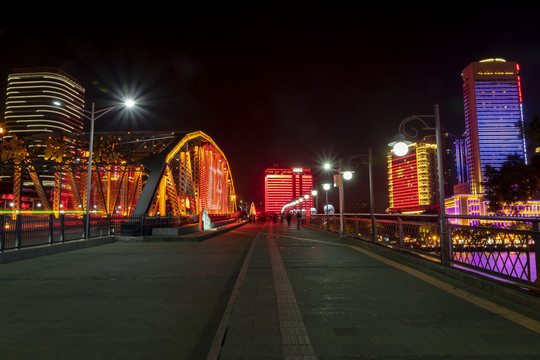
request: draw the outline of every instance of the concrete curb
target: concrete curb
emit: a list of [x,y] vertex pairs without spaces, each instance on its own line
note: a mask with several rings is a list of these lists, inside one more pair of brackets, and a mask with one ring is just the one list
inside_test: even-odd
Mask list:
[[249,222],[241,222],[225,225],[214,229],[203,231],[193,232],[184,234],[172,235],[162,235],[140,236],[117,236],[115,237],[117,241],[125,241],[148,242],[199,242],[240,227],[248,223]]
[[48,255],[95,246],[111,243],[116,241],[114,237],[101,237],[99,238],[92,238],[88,240],[80,239],[82,240],[74,240],[62,243],[56,243],[32,247],[17,249],[19,250],[7,250],[1,253],[0,254],[0,264],[15,261],[28,259],[40,256]]

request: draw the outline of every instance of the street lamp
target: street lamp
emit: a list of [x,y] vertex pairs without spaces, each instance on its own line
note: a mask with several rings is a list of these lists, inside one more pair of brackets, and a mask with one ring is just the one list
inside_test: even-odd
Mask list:
[[328,191],[331,187],[332,186],[328,183],[324,183],[326,184],[323,184],[323,189],[325,190],[326,198],[325,212],[326,216],[326,223],[327,231],[329,230],[328,215],[329,210],[328,201]]
[[[368,148],[367,160],[365,159],[366,155],[361,155],[359,154],[351,156],[347,161],[347,168],[356,168],[357,166],[353,159],[359,158],[363,164],[368,164],[369,184],[370,210],[370,213],[372,242],[376,242],[376,236],[377,236],[375,224],[374,215],[373,176],[373,172],[372,149]],[[352,171],[345,171],[344,176],[347,180],[346,176],[350,176],[349,179],[352,178]],[[350,172],[350,175],[346,174]]]
[[318,212],[318,191],[316,190],[312,190],[312,196],[315,197],[316,201],[315,207],[316,211],[317,214]]
[[340,217],[340,237],[343,237],[344,233],[344,219],[343,215],[344,211],[343,206],[344,201],[343,186],[343,179],[348,180],[352,178],[352,171],[342,171],[341,159],[339,160],[337,169],[332,169],[330,164],[326,163],[324,165],[324,169],[329,171],[336,172],[338,176],[336,179],[337,186],[339,187],[339,195]]
[[[413,120],[420,121],[423,125],[422,130],[435,130],[436,136],[438,171],[439,200],[440,204],[440,235],[441,257],[441,262],[444,266],[448,264],[448,253],[449,247],[447,243],[446,232],[445,197],[443,173],[442,145],[440,123],[439,108],[437,103],[434,107],[434,115],[413,115],[403,120],[399,126],[399,132],[403,139],[390,143],[389,146],[393,147],[394,153],[398,156],[403,156],[407,154],[409,142],[407,143],[403,141],[405,136],[415,137],[418,135],[418,131],[413,128],[414,132],[412,135],[405,130],[405,124]],[[422,118],[435,118],[435,128],[429,127]]]
[[[90,133],[89,146],[88,165],[87,184],[86,201],[85,238],[89,240],[89,232],[90,218],[89,214],[90,196],[91,183],[92,165],[93,146],[94,128],[94,121],[100,118],[111,111],[117,109],[121,107],[125,107],[132,108],[135,104],[134,100],[127,99],[123,103],[112,106],[99,110],[95,111],[95,104],[93,101],[92,104],[91,111],[89,112],[83,109],[83,116],[90,120]],[[90,116],[86,115],[88,112]]]

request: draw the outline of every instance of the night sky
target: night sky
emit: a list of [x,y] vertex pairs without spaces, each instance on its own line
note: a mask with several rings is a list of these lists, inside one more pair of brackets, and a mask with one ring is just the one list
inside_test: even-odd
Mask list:
[[[37,21],[31,18],[14,24],[0,23],[0,76],[5,90],[8,75],[16,67],[54,67],[62,69],[81,81],[86,90],[87,110],[95,100],[97,110],[124,96],[132,96],[138,101],[139,111],[130,117],[118,112],[96,121],[96,131],[160,130],[189,131],[201,130],[210,136],[224,152],[230,165],[237,194],[244,201],[262,201],[264,193],[264,170],[276,164],[285,167],[309,167],[316,173],[319,183],[325,181],[320,169],[324,161],[342,159],[373,150],[376,212],[382,212],[388,207],[386,161],[387,143],[394,138],[403,119],[414,114],[433,114],[433,104],[439,104],[442,128],[456,136],[464,132],[461,72],[470,62],[496,57],[518,62],[521,66],[525,121],[540,111],[540,34],[538,6],[503,10],[493,5],[476,6],[459,4],[438,10],[419,8],[396,9],[387,4],[378,8],[353,3],[346,5],[262,5],[254,1],[250,6],[188,8],[172,11],[170,16],[135,15],[122,17],[103,15],[100,21],[79,19],[75,22],[66,17],[60,21]],[[355,179],[345,186],[346,203],[368,198],[367,166],[359,166]],[[0,100],[0,111],[4,113],[5,94],[3,90]]]

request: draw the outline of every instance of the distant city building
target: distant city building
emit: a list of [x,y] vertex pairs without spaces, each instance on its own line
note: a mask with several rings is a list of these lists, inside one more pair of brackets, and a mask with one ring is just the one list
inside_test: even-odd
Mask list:
[[456,162],[456,169],[457,183],[459,184],[464,183],[468,183],[469,181],[466,157],[466,133],[464,135],[454,140],[454,151]]
[[387,156],[389,187],[389,197],[390,203],[389,212],[396,213],[420,213],[428,210],[439,202],[438,178],[437,165],[437,147],[435,143],[427,142],[425,138],[423,141],[415,143],[409,145],[409,150],[407,154],[403,156],[396,156],[391,149]]
[[474,226],[483,223],[489,223],[496,226],[508,226],[511,222],[499,220],[486,220],[459,218],[452,218],[451,215],[478,216],[507,216],[530,217],[540,217],[540,201],[531,200],[526,202],[520,202],[513,204],[503,205],[501,210],[496,214],[488,210],[489,202],[482,194],[463,194],[461,195],[456,195],[445,200],[445,207],[446,213],[449,217],[449,222],[454,224]]
[[500,59],[489,59],[469,64],[462,73],[465,114],[465,125],[468,180],[471,185],[471,194],[480,194],[484,192],[481,182],[485,181],[484,177],[486,166],[490,166],[497,169],[506,161],[509,155],[517,154],[526,160],[525,143],[523,128],[523,118],[521,84],[519,72],[519,65],[515,62],[510,62]]
[[309,168],[298,168],[286,169],[272,168],[265,171],[265,213],[280,214],[284,205],[305,195],[309,195],[308,199],[306,199],[297,207],[308,211],[313,207],[311,194],[313,185],[313,177]]
[[5,137],[30,135],[57,132],[81,132],[83,128],[83,114],[85,90],[77,80],[59,69],[49,68],[28,68],[26,69],[15,69],[13,73],[8,76],[5,112]]

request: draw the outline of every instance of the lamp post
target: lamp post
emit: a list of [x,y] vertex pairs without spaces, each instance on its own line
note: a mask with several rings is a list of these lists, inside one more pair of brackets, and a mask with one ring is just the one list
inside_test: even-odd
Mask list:
[[312,196],[315,197],[316,202],[314,208],[315,206],[316,212],[317,214],[318,212],[318,191],[316,190],[312,190]]
[[329,230],[328,215],[329,208],[328,205],[328,191],[330,188],[330,184],[326,183],[324,184],[323,185],[323,189],[325,190],[326,198],[325,210],[326,218],[326,225],[327,231]]
[[373,193],[374,195],[373,186],[373,170],[372,149],[368,148],[367,160],[365,159],[366,155],[354,155],[350,157],[347,161],[347,168],[355,168],[358,166],[356,165],[353,166],[353,160],[357,158],[361,160],[363,164],[368,164],[369,184],[370,209],[370,218],[372,231],[371,232],[371,238],[372,242],[376,242],[376,236],[377,236],[374,217],[374,198]]
[[134,101],[127,99],[123,104],[119,104],[112,106],[99,110],[95,111],[95,104],[96,103],[92,102],[91,111],[89,112],[90,116],[86,116],[87,111],[85,109],[83,112],[83,116],[90,120],[90,129],[89,150],[88,159],[87,180],[86,203],[86,208],[85,212],[86,216],[85,223],[85,238],[89,240],[89,236],[90,216],[89,214],[90,200],[91,178],[92,170],[93,140],[94,134],[94,121],[100,118],[104,115],[115,109],[119,108],[123,106],[130,108],[135,105]]
[[348,180],[352,179],[352,172],[348,171],[343,172],[342,169],[341,158],[338,162],[338,169],[331,169],[329,164],[327,162],[324,166],[325,169],[333,172],[337,172],[335,180],[337,184],[339,191],[339,195],[340,217],[340,238],[342,238],[344,234],[344,216],[343,218],[344,208],[343,209],[344,202],[343,179]]
[[[421,130],[435,130],[436,138],[438,170],[439,202],[440,202],[440,216],[439,220],[440,224],[441,263],[446,266],[449,260],[449,243],[447,245],[445,205],[445,197],[443,173],[442,145],[440,123],[439,108],[437,103],[434,107],[434,115],[413,115],[403,120],[399,126],[399,133],[402,135],[412,136],[405,129],[405,124],[413,120],[420,121],[424,126]],[[402,156],[406,154],[409,146],[402,141],[396,141],[388,144],[394,148],[394,153],[399,156]],[[422,118],[434,118],[435,122],[435,128],[429,127]],[[418,136],[418,131],[414,129],[413,137]]]

